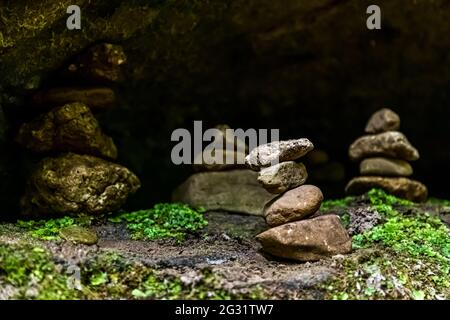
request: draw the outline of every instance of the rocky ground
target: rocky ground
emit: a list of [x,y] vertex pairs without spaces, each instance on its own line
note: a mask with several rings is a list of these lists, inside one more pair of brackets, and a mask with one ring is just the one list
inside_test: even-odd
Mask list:
[[196,299],[379,299],[450,299],[449,265],[450,251],[449,223],[450,211],[449,202],[433,200],[425,204],[415,205],[384,194],[373,192],[360,197],[324,202],[320,214],[337,213],[353,237],[353,252],[347,256],[340,255],[312,263],[295,263],[277,260],[262,253],[254,236],[267,228],[263,218],[220,212],[210,212],[204,215],[209,224],[201,231],[190,234],[181,242],[172,239],[160,240],[133,240],[126,223],[113,223],[106,219],[89,220],[90,228],[97,234],[98,242],[94,245],[77,244],[55,237],[44,240],[17,223],[1,223],[0,228],[0,298],[75,299],[113,299],[122,298],[175,299],[179,298]]

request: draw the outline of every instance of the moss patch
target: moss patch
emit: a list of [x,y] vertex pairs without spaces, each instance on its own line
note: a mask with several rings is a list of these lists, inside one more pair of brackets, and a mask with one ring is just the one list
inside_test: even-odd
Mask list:
[[184,240],[187,234],[199,231],[207,225],[207,221],[204,219],[203,210],[199,209],[195,210],[184,204],[172,203],[162,203],[155,205],[152,209],[139,211],[128,213],[123,213],[109,219],[111,222],[120,223],[125,222],[127,227],[132,233],[133,239],[144,239],[153,240],[173,238],[180,242]]

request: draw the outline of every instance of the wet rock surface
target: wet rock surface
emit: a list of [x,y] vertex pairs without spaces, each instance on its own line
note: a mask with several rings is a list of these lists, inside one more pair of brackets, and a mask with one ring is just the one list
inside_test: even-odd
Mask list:
[[21,145],[34,152],[41,153],[73,152],[98,156],[110,159],[117,159],[117,149],[112,139],[103,133],[98,122],[88,107],[81,103],[72,103],[53,109],[47,113],[28,123],[23,124],[16,139]]
[[83,213],[98,215],[118,210],[125,202],[130,194],[135,193],[140,186],[140,180],[130,171],[124,167],[92,156],[80,155],[69,153],[56,158],[47,158],[42,160],[28,182],[26,192],[21,201],[22,213],[27,216],[62,216],[70,214]]

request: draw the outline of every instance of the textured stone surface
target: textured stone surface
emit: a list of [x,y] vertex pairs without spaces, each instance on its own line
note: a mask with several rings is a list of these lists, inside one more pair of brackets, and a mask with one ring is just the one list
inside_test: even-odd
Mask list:
[[323,195],[321,191],[318,187],[311,185],[304,185],[288,191],[267,205],[264,211],[264,215],[269,226],[277,226],[285,223],[302,219],[315,213],[320,207],[323,200]]
[[296,163],[293,161],[289,161],[287,162],[283,162],[279,164],[265,168],[260,171],[258,176],[258,180],[266,190],[270,192],[270,193],[279,194],[304,184],[308,176],[306,168],[302,163]]
[[295,160],[305,155],[314,148],[313,144],[306,138],[281,141],[276,141],[259,146],[253,149],[246,158],[246,164],[253,170],[258,170],[261,168],[267,167],[282,162]]
[[384,108],[374,113],[368,121],[364,132],[371,133],[379,133],[389,131],[396,131],[400,129],[400,116],[390,109]]
[[57,107],[70,103],[77,102],[85,104],[92,110],[96,111],[111,108],[114,104],[116,99],[114,91],[112,89],[105,87],[94,87],[90,88],[74,87],[61,87],[59,88],[53,88],[45,91],[41,91],[34,95],[32,99],[33,104],[40,108]]
[[220,172],[205,172],[197,173],[191,176],[175,190],[172,197],[173,201],[181,202],[189,204],[195,207],[202,207],[209,211],[214,210],[224,210],[233,212],[250,214],[255,215],[262,215],[264,206],[269,201],[275,197],[266,191],[257,181],[257,173],[250,170],[231,170]]
[[346,188],[346,193],[351,194],[361,194],[366,192],[373,188],[381,188],[387,192],[402,198],[417,202],[422,202],[427,199],[428,193],[426,186],[417,181],[402,177],[388,177],[366,176],[353,178],[347,185]]
[[372,135],[365,135],[356,140],[349,148],[349,155],[351,159],[355,161],[370,157],[379,156],[389,157],[402,159],[408,161],[413,161],[419,159],[419,152],[410,143],[403,133],[395,131],[388,132]]
[[81,103],[72,103],[51,110],[49,113],[40,116],[36,119],[23,125],[18,133],[17,140],[21,145],[34,152],[40,153],[63,152],[74,152],[84,154],[88,154],[113,159],[117,159],[117,149],[112,139],[103,133],[98,122],[88,107]]
[[94,215],[98,215],[116,211],[124,205],[129,195],[135,193],[140,186],[140,181],[131,171],[124,167],[92,156],[80,155],[69,153],[56,158],[47,158],[41,161],[29,180],[25,194],[21,201],[23,215],[40,216],[62,216],[70,214],[84,213]]
[[352,249],[351,240],[346,230],[342,225],[339,217],[335,215],[325,215],[310,219],[288,223],[268,230],[256,236],[256,238],[261,244],[264,251],[276,257],[290,259],[300,261],[316,261],[333,255],[349,253]]
[[71,242],[76,243],[74,244],[79,243],[89,245],[93,245],[97,243],[98,242],[98,238],[95,232],[92,231],[87,228],[82,227],[74,225],[73,226],[69,226],[64,228],[59,231],[59,235],[64,239]]
[[372,158],[364,159],[360,164],[360,174],[363,175],[386,176],[409,176],[413,174],[413,170],[411,165],[407,162],[403,160],[394,159],[379,157]]

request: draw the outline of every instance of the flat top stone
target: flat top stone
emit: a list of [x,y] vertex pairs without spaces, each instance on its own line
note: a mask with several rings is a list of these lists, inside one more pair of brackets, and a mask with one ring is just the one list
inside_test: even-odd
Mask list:
[[408,161],[413,161],[419,159],[419,153],[416,148],[414,148],[403,133],[396,131],[390,131],[371,135],[366,135],[359,138],[354,142],[352,144],[349,149],[349,155],[351,160],[355,161],[370,157],[379,156],[401,159]]
[[246,164],[253,170],[258,170],[262,168],[277,164],[281,162],[297,160],[305,155],[315,147],[308,138],[300,138],[302,139],[297,139],[281,141],[276,141],[261,145],[253,149],[246,158]]
[[394,131],[400,129],[400,119],[399,115],[390,109],[386,108],[383,108],[373,114],[370,118],[366,126],[365,131],[367,133],[379,133],[389,131]]

